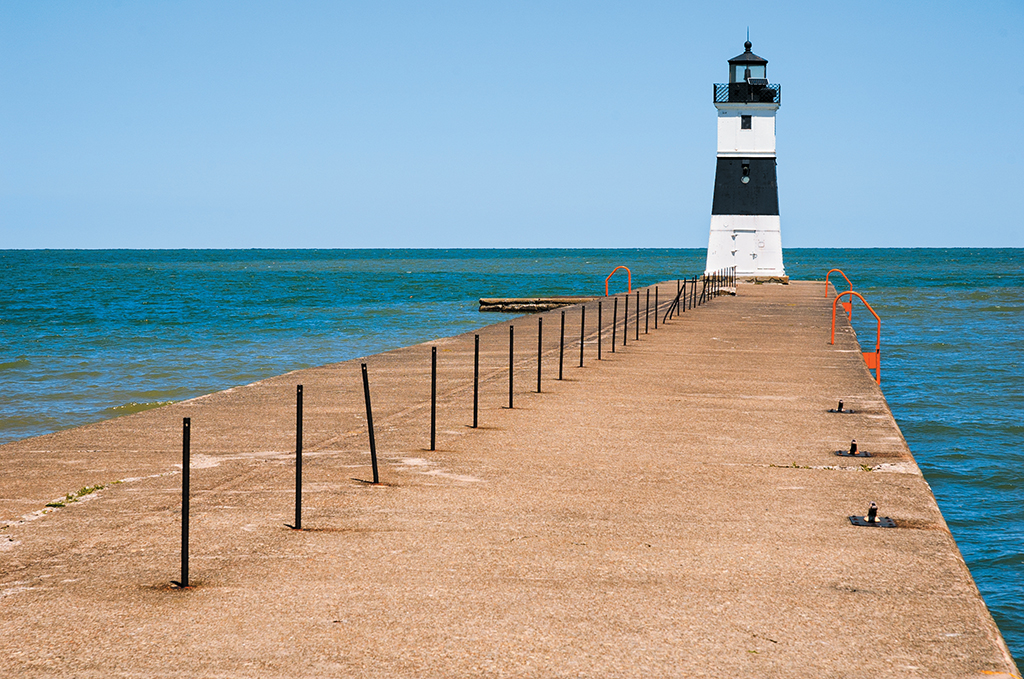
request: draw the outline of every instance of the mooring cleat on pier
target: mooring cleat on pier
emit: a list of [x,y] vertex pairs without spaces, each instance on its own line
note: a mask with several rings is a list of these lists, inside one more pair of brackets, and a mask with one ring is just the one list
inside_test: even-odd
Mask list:
[[857,526],[873,527],[892,528],[896,527],[895,521],[889,517],[880,517],[877,515],[878,507],[875,502],[871,502],[868,512],[866,516],[850,516],[849,519],[852,525]]
[[851,442],[850,448],[848,451],[840,450],[834,451],[835,456],[850,457],[857,457],[861,458],[872,457],[872,453],[865,451],[860,451],[855,438]]
[[837,408],[833,408],[826,411],[830,413],[843,414],[853,414],[857,411],[850,409],[845,409],[843,400],[839,400]]

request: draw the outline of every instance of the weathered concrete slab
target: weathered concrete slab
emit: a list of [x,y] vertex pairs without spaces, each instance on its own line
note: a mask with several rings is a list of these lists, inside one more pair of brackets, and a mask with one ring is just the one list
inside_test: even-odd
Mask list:
[[479,303],[479,310],[483,312],[528,313],[547,311],[580,304],[584,304],[595,300],[597,298],[590,296],[585,297],[577,296],[549,296],[547,297],[508,298],[480,298]]
[[[440,396],[438,451],[428,451],[430,343],[368,357],[383,486],[366,485],[370,473],[358,360],[295,373],[176,405],[0,447],[0,516],[11,523],[0,532],[0,675],[16,677],[305,676],[548,676],[999,677],[1017,672],[878,387],[870,379],[848,326],[828,345],[829,309],[819,284],[793,283],[787,286],[739,285],[739,293],[694,310],[635,341],[632,310],[627,344],[595,361],[595,336],[586,337],[584,368],[578,368],[579,307],[568,308],[564,381],[557,378],[559,310],[544,316],[543,393],[536,394],[537,317],[518,318],[482,329],[481,429],[471,430],[472,334],[438,340]],[[195,588],[180,592],[167,584],[178,576],[181,417],[193,418],[192,578]],[[306,388],[305,531],[290,531],[295,384]],[[847,519],[874,501],[901,525],[896,529],[854,528]],[[78,488],[118,481],[80,501],[42,515],[44,504]],[[516,325],[515,409],[507,409],[508,324]],[[854,438],[878,457],[853,461],[832,455]],[[856,415],[828,415],[841,397]],[[597,303],[590,303],[586,317],[593,328]]]

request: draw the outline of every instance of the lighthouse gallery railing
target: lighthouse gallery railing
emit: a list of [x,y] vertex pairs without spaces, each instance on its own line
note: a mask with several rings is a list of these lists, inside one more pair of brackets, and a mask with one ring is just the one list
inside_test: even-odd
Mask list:
[[768,103],[781,104],[781,85],[777,84],[760,85],[743,82],[727,83],[714,84],[714,103]]

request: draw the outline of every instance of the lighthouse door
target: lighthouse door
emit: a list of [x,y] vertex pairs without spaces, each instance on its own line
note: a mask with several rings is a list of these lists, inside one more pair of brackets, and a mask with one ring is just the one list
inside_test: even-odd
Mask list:
[[734,262],[737,273],[744,274],[752,274],[756,273],[757,267],[757,259],[758,251],[757,234],[755,230],[736,230],[734,233]]

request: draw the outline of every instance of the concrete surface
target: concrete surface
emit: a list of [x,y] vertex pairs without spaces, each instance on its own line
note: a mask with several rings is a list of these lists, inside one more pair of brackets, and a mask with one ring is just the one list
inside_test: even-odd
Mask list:
[[[0,447],[0,677],[160,677],[525,676],[652,677],[1010,677],[1016,669],[878,387],[871,380],[848,324],[829,346],[830,307],[818,282],[784,286],[739,284],[737,296],[721,297],[635,338],[632,310],[627,345],[608,350],[609,301],[605,299],[603,361],[595,360],[596,301],[588,304],[585,367],[579,368],[579,307],[568,308],[564,380],[557,380],[559,310],[544,314],[543,393],[536,394],[536,315],[481,328],[481,428],[471,430],[473,333],[367,357],[383,485],[371,485],[359,360],[298,372],[166,407]],[[169,585],[179,574],[181,417],[192,417],[191,584],[185,591]],[[292,531],[295,384],[305,388],[304,531]],[[438,451],[429,451],[430,345],[439,347]],[[897,529],[855,528],[846,517],[865,512],[871,500],[900,525]],[[515,409],[507,409],[508,324],[516,330]],[[62,508],[44,509],[47,503],[96,484],[106,486]],[[835,457],[853,439],[877,456],[863,461]],[[841,397],[856,415],[828,414]],[[660,301],[667,306],[675,282],[661,285]]]
[[479,311],[483,312],[526,313],[541,312],[591,302],[597,298],[590,296],[549,296],[547,297],[508,298],[480,298],[479,303]]

